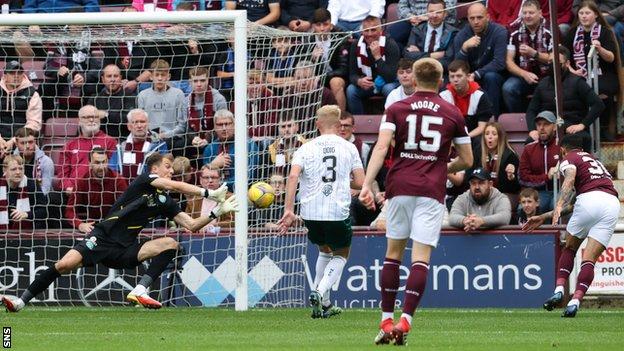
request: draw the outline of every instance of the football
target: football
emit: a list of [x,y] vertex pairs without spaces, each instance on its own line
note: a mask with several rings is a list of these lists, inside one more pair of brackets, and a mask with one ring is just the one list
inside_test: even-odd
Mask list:
[[249,201],[253,203],[256,207],[261,208],[266,208],[270,206],[273,202],[275,197],[275,192],[272,186],[265,182],[257,182],[252,184],[248,191],[248,197]]

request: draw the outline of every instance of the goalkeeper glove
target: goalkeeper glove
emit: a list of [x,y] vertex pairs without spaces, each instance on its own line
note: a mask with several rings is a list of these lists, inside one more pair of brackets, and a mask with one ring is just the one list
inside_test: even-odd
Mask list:
[[209,198],[211,198],[219,203],[225,202],[225,198],[228,190],[226,182],[217,189],[216,190],[204,189],[204,197]]
[[219,217],[224,214],[231,212],[238,212],[238,203],[234,195],[230,197],[223,202],[221,203],[211,211],[211,217],[215,218],[215,219]]

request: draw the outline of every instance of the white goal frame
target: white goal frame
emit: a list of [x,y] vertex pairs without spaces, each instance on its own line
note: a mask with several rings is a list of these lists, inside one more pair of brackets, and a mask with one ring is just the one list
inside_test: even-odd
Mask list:
[[0,26],[61,25],[95,25],[102,24],[107,25],[130,24],[157,23],[169,22],[174,23],[189,23],[234,22],[234,62],[236,75],[234,75],[235,137],[236,156],[234,161],[235,173],[235,195],[239,204],[239,210],[235,218],[235,244],[236,282],[235,311],[244,311],[248,309],[248,289],[247,285],[248,257],[248,223],[247,188],[248,181],[247,164],[248,156],[247,141],[247,13],[244,9],[233,11],[197,11],[165,12],[126,12],[122,14],[114,12],[80,13],[22,14],[5,14],[0,17]]

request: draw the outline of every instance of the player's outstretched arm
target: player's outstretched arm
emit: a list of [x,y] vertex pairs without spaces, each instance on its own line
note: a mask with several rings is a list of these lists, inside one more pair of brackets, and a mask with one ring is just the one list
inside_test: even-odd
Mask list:
[[294,164],[291,168],[286,187],[285,203],[285,207],[283,216],[277,223],[280,233],[285,233],[290,226],[295,222],[296,216],[294,212],[294,208],[295,196],[300,174],[302,170],[301,166]]
[[468,144],[455,144],[455,147],[458,157],[449,163],[448,162],[447,169],[448,167],[447,173],[455,173],[472,167],[474,161],[471,144],[467,143]]
[[176,223],[187,229],[192,232],[196,232],[214,220],[218,218],[222,215],[231,212],[238,212],[238,203],[235,196],[231,196],[212,210],[209,216],[201,216],[194,219],[185,212],[181,212],[176,215],[173,219]]
[[227,184],[225,183],[215,190],[209,190],[187,183],[159,177],[153,180],[150,184],[155,187],[161,190],[178,192],[187,195],[201,196],[204,197],[211,198],[220,203],[224,202],[227,192]]
[[[536,229],[544,223],[545,223],[552,219],[554,210],[537,216],[533,216],[527,219],[527,222],[522,226],[522,230],[525,231],[530,232]],[[560,216],[564,216],[572,212],[574,207],[575,197],[572,202],[564,207],[560,212]]]
[[387,129],[380,130],[377,142],[372,152],[367,168],[363,186],[359,196],[359,199],[362,204],[369,209],[374,210],[375,206],[374,195],[372,191],[372,185],[383,165],[387,153],[389,149],[394,136],[393,130]]

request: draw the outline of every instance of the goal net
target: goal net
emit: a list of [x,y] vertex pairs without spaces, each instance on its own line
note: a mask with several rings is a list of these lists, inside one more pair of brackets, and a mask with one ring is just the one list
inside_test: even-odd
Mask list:
[[[276,202],[264,210],[245,205],[236,217],[222,218],[194,234],[158,217],[141,233],[141,241],[168,235],[181,242],[180,254],[158,281],[153,284],[151,294],[169,306],[233,306],[237,307],[303,306],[306,280],[303,259],[308,248],[302,231],[278,236],[274,225],[282,215],[286,174],[292,153],[304,142],[315,136],[314,117],[323,100],[326,68],[332,51],[343,38],[335,34],[319,37],[244,23],[235,25],[233,12],[206,12],[13,15],[0,18],[0,44],[4,55],[0,63],[4,75],[0,135],[16,157],[4,166],[5,172],[14,162],[23,169],[25,181],[5,175],[0,182],[0,251],[0,294],[19,296],[40,271],[56,262],[78,241],[87,237],[92,224],[101,220],[125,186],[145,170],[143,160],[153,152],[174,154],[174,178],[211,189],[224,181],[245,204],[248,185],[260,180],[271,184],[276,190]],[[59,279],[32,303],[50,305],[120,305],[149,265],[149,260],[135,269],[110,269],[102,266],[83,268]],[[209,201],[171,194],[192,217],[208,214],[214,204]],[[29,148],[30,129],[35,131],[36,150]],[[102,147],[108,168],[99,161],[97,149]],[[15,210],[28,216],[21,220],[14,219]]]

